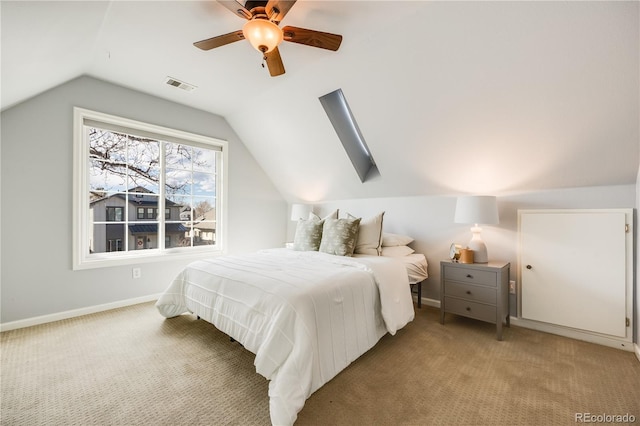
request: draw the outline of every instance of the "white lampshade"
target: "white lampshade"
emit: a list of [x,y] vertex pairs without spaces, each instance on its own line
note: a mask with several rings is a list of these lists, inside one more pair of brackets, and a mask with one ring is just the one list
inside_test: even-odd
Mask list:
[[274,49],[282,42],[283,38],[282,30],[274,23],[266,19],[253,19],[245,23],[242,31],[245,38],[251,43],[254,48],[263,53],[271,52]]
[[474,251],[474,263],[487,263],[488,259],[487,248],[480,236],[482,229],[477,225],[482,224],[498,224],[499,221],[496,196],[462,196],[457,199],[454,221],[458,223],[475,224],[471,229],[473,236],[467,247]]
[[310,212],[312,212],[312,205],[306,204],[293,204],[291,208],[291,221],[297,221],[301,219],[307,219]]
[[456,223],[479,224],[499,224],[499,219],[497,205],[497,201],[495,196],[462,196],[457,198],[454,222]]

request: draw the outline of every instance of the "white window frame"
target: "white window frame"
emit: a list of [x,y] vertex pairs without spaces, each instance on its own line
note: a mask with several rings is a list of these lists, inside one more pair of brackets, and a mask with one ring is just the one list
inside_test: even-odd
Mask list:
[[[228,141],[164,127],[81,108],[74,106],[73,141],[73,242],[72,247],[73,269],[77,270],[162,261],[172,258],[180,259],[187,258],[198,258],[226,253],[226,249]],[[89,145],[86,139],[85,125],[87,121],[101,123],[135,131],[153,134],[160,138],[182,141],[186,144],[211,146],[221,150],[221,160],[218,165],[216,179],[216,194],[218,207],[216,211],[216,229],[217,237],[215,246],[200,246],[167,248],[155,250],[137,250],[101,253],[89,253],[89,227],[91,223],[89,211]],[[162,206],[158,205],[159,211],[164,211],[164,188],[162,184],[159,196]],[[158,238],[164,234],[159,227]]]

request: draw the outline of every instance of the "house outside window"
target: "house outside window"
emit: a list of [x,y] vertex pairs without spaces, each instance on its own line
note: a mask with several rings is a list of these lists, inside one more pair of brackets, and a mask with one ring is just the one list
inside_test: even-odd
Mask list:
[[[74,269],[80,269],[138,262],[165,256],[180,256],[222,252],[224,229],[225,179],[227,144],[223,141],[76,108],[74,112],[74,232]],[[194,212],[185,216],[184,211]]]

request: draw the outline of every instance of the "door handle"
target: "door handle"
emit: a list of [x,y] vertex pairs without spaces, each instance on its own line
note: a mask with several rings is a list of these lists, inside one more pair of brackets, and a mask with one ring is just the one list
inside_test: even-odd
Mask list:
[[532,266],[530,265],[526,265],[526,269],[527,269],[531,270],[532,268]]

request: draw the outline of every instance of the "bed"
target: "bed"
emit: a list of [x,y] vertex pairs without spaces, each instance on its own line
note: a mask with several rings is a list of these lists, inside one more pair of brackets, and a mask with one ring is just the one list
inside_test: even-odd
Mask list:
[[426,278],[426,261],[422,255],[400,259],[381,256],[338,256],[316,251],[297,251],[283,248],[266,250],[244,255],[225,256],[193,262],[176,277],[155,305],[162,315],[169,318],[189,312],[211,323],[256,355],[254,363],[257,372],[269,380],[270,414],[273,425],[292,425],[308,397],[375,344],[386,333],[394,334],[415,318],[409,283],[421,277]]

